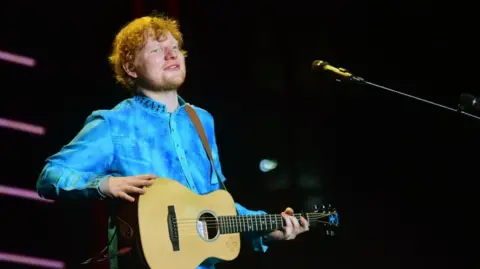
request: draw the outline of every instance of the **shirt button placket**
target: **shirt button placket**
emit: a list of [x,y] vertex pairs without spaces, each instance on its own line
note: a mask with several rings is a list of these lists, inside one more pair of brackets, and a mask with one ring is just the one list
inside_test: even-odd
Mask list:
[[171,119],[170,117],[171,123],[170,122],[171,129],[171,133],[173,137],[174,143],[175,141],[175,146],[178,157],[179,155],[180,162],[182,167],[185,172],[187,179],[187,181],[192,190],[196,190],[195,186],[191,180],[190,173],[189,175],[188,168],[185,162],[186,158],[185,159],[184,153],[179,143],[179,137],[177,133],[175,132],[176,126],[175,118],[175,114],[172,114]]

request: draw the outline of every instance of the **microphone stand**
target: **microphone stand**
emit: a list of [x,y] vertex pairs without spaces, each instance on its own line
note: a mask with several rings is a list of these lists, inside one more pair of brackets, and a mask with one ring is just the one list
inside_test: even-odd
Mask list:
[[[459,104],[457,109],[456,109],[440,104],[424,99],[411,95],[398,91],[392,89],[387,87],[370,82],[365,80],[361,77],[355,76],[350,73],[342,68],[338,70],[340,70],[342,75],[338,76],[341,77],[335,80],[338,82],[346,81],[360,84],[367,85],[371,86],[392,92],[398,94],[420,101],[451,111],[480,120],[480,117],[466,112],[464,111],[465,107],[471,107],[473,104]],[[464,95],[466,94],[462,94],[462,96]]]

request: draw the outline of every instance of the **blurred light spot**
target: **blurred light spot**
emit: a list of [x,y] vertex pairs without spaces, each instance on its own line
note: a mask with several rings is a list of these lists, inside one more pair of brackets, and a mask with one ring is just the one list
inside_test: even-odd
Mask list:
[[264,159],[260,161],[260,163],[259,167],[262,172],[268,172],[276,168],[278,164],[275,160]]
[[6,253],[0,252],[0,261],[4,261],[12,263],[22,264],[27,265],[39,267],[50,268],[61,269],[65,268],[65,264],[64,262],[46,259],[21,255]]
[[6,61],[21,65],[32,67],[33,67],[37,64],[36,63],[35,59],[28,57],[16,54],[10,53],[11,52],[0,51],[0,59]]
[[37,200],[42,202],[51,203],[54,201],[46,199],[45,199],[39,196],[37,192],[30,190],[0,185],[0,195],[4,195],[17,197],[25,199]]
[[17,130],[19,131],[31,133],[39,135],[43,135],[46,133],[46,129],[44,127],[27,123],[12,120],[1,118],[0,119],[0,127]]

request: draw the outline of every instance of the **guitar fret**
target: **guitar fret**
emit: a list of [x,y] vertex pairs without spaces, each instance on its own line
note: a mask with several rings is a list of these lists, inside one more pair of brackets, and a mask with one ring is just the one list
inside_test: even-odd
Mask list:
[[236,232],[236,228],[235,217],[233,216],[231,216],[232,231],[232,233],[235,233]]
[[234,232],[240,232],[238,231],[238,227],[237,218],[236,217],[232,217],[234,224]]
[[[276,229],[280,229],[285,226],[285,222],[283,218],[280,214],[254,214],[250,215],[220,216],[217,218],[219,231],[221,234],[242,233],[247,232],[268,231],[272,231]],[[327,214],[314,212],[316,213],[306,213],[304,215],[308,222],[320,221],[316,219],[330,216]],[[300,219],[303,214],[295,214],[295,218]]]
[[239,233],[241,232],[241,217],[239,216],[235,216],[236,228],[236,232]]
[[[219,223],[220,233],[224,234],[237,233],[249,232],[262,231],[271,231],[276,229],[280,229],[284,225],[284,221],[282,215],[272,214],[265,214],[259,215],[253,214],[255,215],[231,216],[225,216],[219,217]],[[310,217],[307,213],[306,217],[309,219]]]
[[241,233],[242,232],[241,225],[241,216],[237,216],[236,218],[237,226],[237,232]]

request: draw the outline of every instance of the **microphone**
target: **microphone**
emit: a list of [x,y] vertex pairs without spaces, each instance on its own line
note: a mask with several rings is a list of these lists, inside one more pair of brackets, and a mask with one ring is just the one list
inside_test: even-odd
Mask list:
[[328,62],[320,60],[315,60],[312,64],[312,71],[327,71],[335,74],[338,79],[336,79],[339,83],[343,80],[357,82],[363,85],[368,85],[404,96],[426,103],[451,111],[474,118],[480,120],[480,117],[469,113],[464,112],[464,110],[471,110],[480,111],[480,101],[474,96],[470,94],[464,93],[460,95],[460,101],[457,109],[440,104],[408,94],[380,85],[365,80],[361,77],[355,76],[344,68],[338,68],[331,66]]
[[336,75],[341,79],[345,79],[350,80],[357,82],[364,82],[364,79],[360,77],[356,76],[355,76],[344,68],[337,68],[329,64],[328,62],[320,60],[314,60],[312,64],[312,70],[315,71],[327,71],[332,72]]

